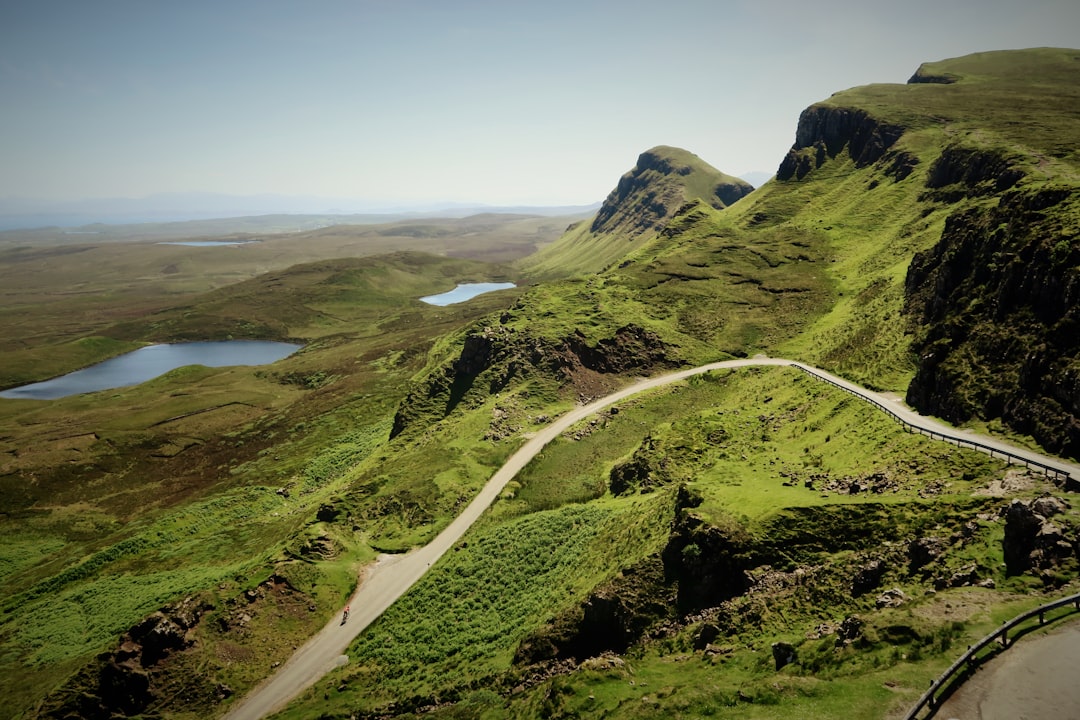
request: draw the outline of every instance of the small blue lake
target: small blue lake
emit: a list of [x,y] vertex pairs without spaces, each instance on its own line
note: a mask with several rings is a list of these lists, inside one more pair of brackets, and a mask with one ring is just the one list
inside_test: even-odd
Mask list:
[[423,302],[438,306],[444,306],[464,302],[484,293],[516,287],[514,283],[506,282],[504,283],[479,283],[459,284],[452,290],[445,293],[419,298]]
[[72,373],[49,380],[2,391],[0,397],[15,399],[55,399],[73,395],[139,384],[177,368],[192,365],[216,367],[269,364],[290,355],[302,346],[280,342],[239,340],[233,341],[199,342],[151,345]]

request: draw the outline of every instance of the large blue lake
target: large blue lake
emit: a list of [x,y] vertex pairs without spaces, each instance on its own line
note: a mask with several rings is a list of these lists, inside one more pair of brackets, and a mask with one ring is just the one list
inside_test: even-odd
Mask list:
[[302,346],[278,341],[235,341],[199,342],[151,345],[72,373],[49,380],[2,391],[0,397],[18,399],[53,399],[79,394],[139,384],[177,368],[189,365],[201,365],[209,367],[268,364],[288,356]]
[[514,283],[507,282],[505,283],[480,283],[458,284],[454,290],[436,295],[421,297],[421,301],[432,305],[443,306],[464,302],[483,293],[516,287]]

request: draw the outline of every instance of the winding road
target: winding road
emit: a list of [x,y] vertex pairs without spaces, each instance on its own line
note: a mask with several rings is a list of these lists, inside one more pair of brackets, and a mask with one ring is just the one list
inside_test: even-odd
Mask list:
[[1075,681],[1073,671],[1080,663],[1080,620],[1073,620],[1046,633],[1025,639],[1007,652],[991,659],[960,686],[955,693],[940,705],[933,717],[943,720],[1075,720],[1080,706],[1080,684]]
[[343,625],[335,618],[293,654],[284,665],[230,709],[225,720],[258,720],[280,709],[332,669],[348,662],[344,654],[351,641],[422,577],[429,568],[458,541],[501,492],[506,484],[546,445],[575,423],[602,409],[636,394],[710,371],[755,366],[784,366],[797,367],[872,402],[889,407],[890,411],[908,423],[925,431],[957,436],[962,435],[998,451],[1046,465],[1080,478],[1080,466],[1013,446],[991,437],[962,432],[912,411],[897,398],[873,392],[821,370],[790,360],[759,356],[752,358],[716,362],[643,380],[560,416],[522,445],[490,479],[469,505],[430,543],[405,555],[381,557],[369,570],[350,601],[351,611],[349,622]]

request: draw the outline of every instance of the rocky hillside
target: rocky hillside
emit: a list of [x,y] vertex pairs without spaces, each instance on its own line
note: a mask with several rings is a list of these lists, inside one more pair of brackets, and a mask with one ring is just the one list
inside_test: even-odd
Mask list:
[[1080,348],[1076,340],[1080,199],[1080,115],[1080,51],[1057,49],[983,53],[921,66],[906,85],[871,85],[839,93],[801,113],[793,146],[778,168],[777,182],[735,210],[750,236],[778,229],[798,230],[828,243],[834,253],[830,275],[838,292],[833,307],[788,350],[867,383],[905,393],[915,408],[956,422],[1001,423],[1006,429],[1031,437],[1051,451],[1073,457],[1080,455]]
[[520,264],[534,276],[563,275],[601,270],[622,259],[664,230],[679,211],[689,203],[700,201],[714,209],[724,209],[754,190],[749,183],[721,172],[688,151],[668,146],[658,146],[641,153],[634,168],[622,176],[591,222],[584,222],[571,226],[560,240]]
[[678,210],[688,201],[701,200],[717,209],[723,209],[751,192],[753,188],[749,183],[718,171],[695,155],[679,148],[661,146],[645,151],[639,156],[635,167],[621,177],[616,187],[607,197],[590,226],[591,233],[613,233],[634,236],[662,230]]
[[974,418],[1000,420],[1015,431],[1031,436],[1053,453],[1080,458],[1080,248],[1077,219],[1080,215],[1080,186],[1054,185],[1007,192],[994,204],[951,214],[938,244],[915,257],[907,276],[907,315],[917,323],[917,372],[907,392],[908,402],[920,410],[961,424]]
[[[970,420],[999,421],[1015,432],[1028,435],[1053,453],[1080,458],[1080,185],[1080,115],[1080,51],[1043,50],[967,57],[920,68],[911,82],[949,81],[933,90],[941,99],[959,101],[972,92],[1001,97],[1007,113],[1000,110],[981,120],[965,118],[957,125],[982,125],[987,130],[952,134],[925,172],[921,201],[946,210],[947,216],[937,243],[914,256],[905,279],[905,312],[913,328],[916,373],[907,393],[908,402],[923,411],[961,424]],[[983,76],[978,61],[992,64],[997,76]],[[1038,107],[1037,122],[1025,122],[1025,115]],[[1041,83],[1025,82],[1035,71]]]
[[[1080,518],[1073,502],[1048,480],[1003,468],[1000,462],[904,432],[872,408],[786,369],[709,378],[621,406],[566,433],[507,487],[482,526],[351,650],[349,665],[303,702],[303,714],[335,717],[476,716],[529,717],[754,716],[896,716],[921,693],[935,670],[1021,603],[1077,582]],[[957,419],[998,419],[1067,453],[1076,400],[1076,195],[1080,51],[1040,50],[990,54],[925,65],[908,84],[867,86],[834,95],[804,112],[775,181],[733,204],[686,155],[666,148],[645,152],[591,223],[581,223],[522,267],[537,282],[505,309],[435,343],[396,410],[387,454],[429,445],[437,434],[504,453],[550,415],[644,373],[757,351],[803,359],[883,390],[905,391],[916,406]],[[360,504],[400,470],[387,469],[339,503],[358,529],[371,525]],[[380,508],[418,507],[449,481],[436,475]],[[401,524],[428,528],[432,517],[420,514]],[[430,617],[454,618],[436,629]]]

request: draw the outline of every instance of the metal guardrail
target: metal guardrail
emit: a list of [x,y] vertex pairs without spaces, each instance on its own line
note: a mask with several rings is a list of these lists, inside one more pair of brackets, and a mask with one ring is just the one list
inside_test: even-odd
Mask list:
[[994,631],[972,646],[941,675],[931,683],[930,687],[913,707],[905,716],[904,720],[915,720],[923,709],[930,708],[927,718],[933,717],[936,712],[939,698],[938,693],[952,677],[964,670],[966,671],[973,660],[978,663],[977,653],[992,643],[999,643],[1002,650],[1011,647],[1008,638],[1009,631],[1037,615],[1041,627],[1045,622],[1045,613],[1072,604],[1075,611],[1080,611],[1080,592],[1043,605],[1005,622],[1002,627]]
[[875,399],[861,394],[850,388],[836,382],[830,378],[798,363],[792,363],[793,366],[814,377],[855,396],[875,406],[889,415],[904,426],[906,430],[919,432],[932,438],[954,443],[959,447],[966,446],[988,454],[992,457],[999,457],[1012,464],[1023,465],[1030,469],[1034,468],[1044,473],[1047,477],[1068,481],[1072,475],[1066,470],[995,447],[990,446],[971,439],[948,434],[912,423],[899,415],[891,408]]

